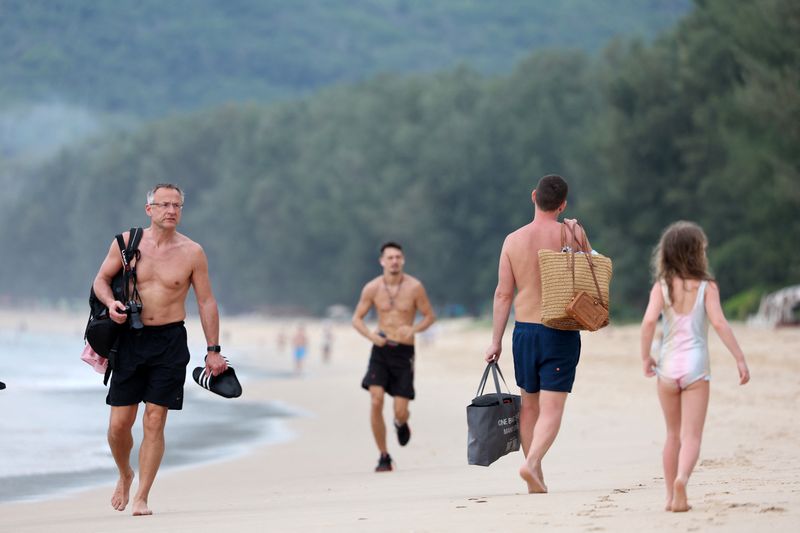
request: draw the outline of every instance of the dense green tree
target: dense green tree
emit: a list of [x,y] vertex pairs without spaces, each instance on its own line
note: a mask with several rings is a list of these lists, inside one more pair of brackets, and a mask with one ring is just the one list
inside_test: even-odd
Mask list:
[[710,259],[720,282],[724,298],[753,287],[768,288],[799,281],[800,252],[787,244],[800,237],[800,227],[796,214],[800,211],[798,129],[800,51],[791,36],[800,24],[800,11],[795,3],[782,0],[732,4],[718,0],[698,1],[695,10],[680,23],[676,30],[650,46],[618,44],[608,50],[606,60],[611,74],[605,81],[608,109],[605,119],[609,134],[600,145],[610,189],[597,197],[597,211],[603,214],[604,225],[617,231],[610,249],[624,275],[615,278],[615,291],[634,313],[640,311],[646,299],[647,261],[662,228],[672,221],[683,218],[698,221],[710,236]]

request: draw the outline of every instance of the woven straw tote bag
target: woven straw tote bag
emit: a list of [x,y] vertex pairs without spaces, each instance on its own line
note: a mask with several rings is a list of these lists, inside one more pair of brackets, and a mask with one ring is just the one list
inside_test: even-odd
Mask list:
[[600,254],[592,254],[587,242],[585,228],[582,233],[584,237],[581,241],[577,241],[574,231],[570,228],[572,244],[568,246],[566,237],[567,225],[562,223],[561,234],[562,251],[539,250],[538,255],[541,279],[542,297],[542,324],[555,329],[570,330],[598,329],[609,324],[607,316],[596,328],[590,328],[580,323],[567,314],[567,309],[574,297],[583,291],[595,298],[597,303],[605,308],[607,312],[609,308],[609,288],[612,275],[612,260]]

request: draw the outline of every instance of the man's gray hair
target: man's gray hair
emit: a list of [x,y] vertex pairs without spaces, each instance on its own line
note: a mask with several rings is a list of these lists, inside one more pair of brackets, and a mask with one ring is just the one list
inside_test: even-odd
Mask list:
[[146,198],[149,205],[153,203],[155,193],[158,189],[163,188],[176,190],[180,195],[182,204],[184,201],[184,192],[177,185],[169,183],[162,183],[154,186],[151,190],[147,192]]

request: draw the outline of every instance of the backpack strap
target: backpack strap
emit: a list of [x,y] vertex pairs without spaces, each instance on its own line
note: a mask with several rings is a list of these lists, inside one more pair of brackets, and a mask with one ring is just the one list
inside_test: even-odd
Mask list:
[[[138,298],[138,291],[136,287],[136,276],[135,267],[130,264],[134,260],[138,260],[139,256],[138,246],[143,235],[143,231],[141,227],[131,228],[129,232],[129,241],[126,247],[122,234],[117,234],[115,238],[120,249],[121,259],[123,267],[124,285],[124,296],[127,303],[131,296]],[[130,292],[130,281],[133,280],[133,290]]]
[[[130,286],[129,281],[133,279],[133,288],[132,297],[138,299],[138,291],[136,287],[136,279],[135,266],[131,266],[131,261],[140,257],[138,246],[141,240],[143,233],[142,227],[130,229],[128,245],[126,247],[122,233],[115,236],[120,252],[123,265],[123,272],[125,299],[125,304],[129,298],[129,290]],[[119,348],[119,338],[117,338],[112,347],[108,357],[108,362],[104,376],[103,383],[107,385],[114,367],[117,353]]]
[[128,282],[132,280],[132,289],[128,300],[132,299],[140,302],[137,286],[136,268],[130,263],[134,261],[138,262],[140,255],[138,247],[143,235],[142,227],[130,228],[129,237],[129,243],[123,254],[125,257],[123,261],[125,269],[126,285],[126,289],[131,286]]
[[123,267],[125,267],[126,261],[126,257],[125,250],[126,252],[126,247],[122,234],[116,234],[115,238],[119,247],[120,251],[122,257]]
[[138,247],[143,235],[143,229],[140,227],[130,228],[130,238],[127,250],[126,249],[127,258],[129,262],[134,259],[138,259],[140,254],[139,253]]
[[143,233],[142,227],[129,229],[129,241],[126,247],[122,235],[118,234],[116,237],[122,256],[123,267],[126,271],[126,272],[131,270],[131,263],[134,259],[138,259],[139,255],[138,246],[141,240]]

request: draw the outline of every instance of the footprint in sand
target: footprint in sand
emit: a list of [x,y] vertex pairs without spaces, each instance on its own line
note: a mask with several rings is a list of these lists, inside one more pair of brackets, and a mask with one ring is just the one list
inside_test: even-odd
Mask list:
[[729,508],[740,508],[757,507],[757,504],[751,503],[734,503],[736,502],[727,504],[728,509]]
[[706,468],[717,468],[726,466],[725,462],[721,460],[711,459],[705,459],[701,460],[698,466]]
[[772,506],[770,507],[763,508],[758,511],[759,513],[778,512],[786,512],[786,509],[781,507]]

